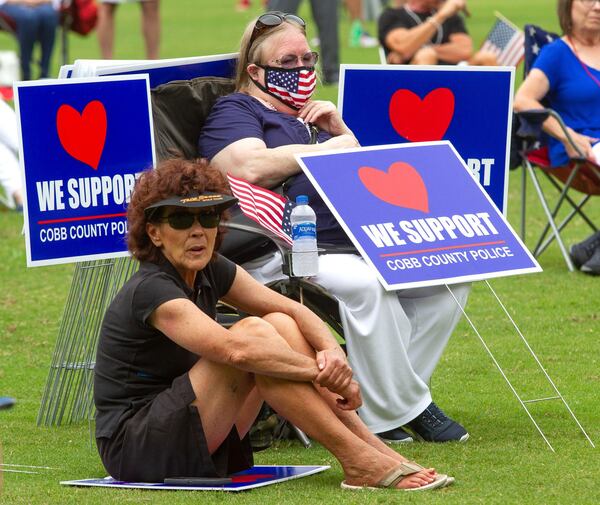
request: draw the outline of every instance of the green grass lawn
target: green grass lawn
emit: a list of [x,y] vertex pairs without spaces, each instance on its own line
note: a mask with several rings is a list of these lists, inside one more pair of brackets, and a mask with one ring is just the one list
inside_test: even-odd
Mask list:
[[[461,321],[433,378],[434,397],[449,414],[465,424],[472,436],[466,444],[433,445],[416,443],[402,449],[409,458],[432,465],[457,477],[457,485],[440,491],[409,495],[392,491],[355,493],[339,490],[342,471],[333,458],[319,446],[305,451],[297,442],[285,442],[256,456],[258,464],[332,464],[332,470],[306,479],[239,494],[78,489],[59,486],[58,481],[105,475],[90,438],[88,424],[47,428],[35,424],[73,268],[68,265],[26,269],[21,215],[0,212],[0,394],[18,398],[17,407],[0,413],[0,434],[4,463],[52,467],[36,474],[4,473],[0,493],[0,503],[12,504],[127,503],[299,503],[333,503],[522,504],[600,503],[598,484],[600,457],[598,449],[591,449],[559,401],[533,404],[531,410],[557,451],[550,451],[510,391],[468,323]],[[555,245],[540,258],[544,273],[495,280],[491,283],[593,440],[599,443],[600,340],[599,279],[568,272]],[[258,0],[252,13],[235,13],[234,0],[173,0],[163,2],[163,57],[172,57],[233,52],[244,25],[259,11]],[[524,399],[550,396],[554,394],[483,282],[475,285],[466,311]],[[532,21],[550,29],[557,29],[553,0],[469,0],[472,17],[467,23],[478,45],[493,22],[493,10],[498,10],[519,25]],[[143,58],[138,7],[126,4],[118,15],[117,58]],[[351,63],[378,63],[375,49],[349,49],[346,44],[348,18],[341,17],[342,62]],[[71,58],[97,58],[99,54],[95,37],[70,36]],[[509,220],[518,227],[520,199],[520,172],[514,172],[510,183]],[[527,203],[529,214],[527,243],[532,246],[534,230],[542,224],[541,209],[530,191]],[[569,243],[584,238],[589,232],[579,223],[567,233]],[[336,87],[321,88],[318,97],[336,100]],[[0,49],[14,48],[14,41],[0,32]],[[311,22],[307,1],[300,12]],[[597,204],[593,216],[600,221]],[[309,34],[314,35],[313,23],[309,23]]]

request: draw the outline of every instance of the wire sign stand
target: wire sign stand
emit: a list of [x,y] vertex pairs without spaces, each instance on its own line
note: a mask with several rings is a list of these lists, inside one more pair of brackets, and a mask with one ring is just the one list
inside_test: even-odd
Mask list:
[[94,409],[92,396],[93,388],[93,371],[100,326],[106,309],[122,285],[136,270],[139,264],[134,260],[127,257],[84,262],[76,264],[70,290],[65,307],[37,420],[37,425],[57,426],[64,422],[69,423],[79,422],[91,418]]
[[526,347],[553,390],[555,395],[549,397],[535,398],[523,400],[513,385],[479,332],[453,293],[449,286],[445,285],[457,304],[461,309],[463,315],[470,325],[481,342],[484,348],[491,358],[494,364],[498,369],[508,386],[523,408],[539,433],[552,452],[556,452],[552,445],[531,413],[527,404],[557,400],[561,401],[568,412],[576,424],[591,446],[595,449],[595,445],[571,409],[563,396],[558,389],[518,326],[503,303],[487,280],[484,280],[486,285],[507,317]]

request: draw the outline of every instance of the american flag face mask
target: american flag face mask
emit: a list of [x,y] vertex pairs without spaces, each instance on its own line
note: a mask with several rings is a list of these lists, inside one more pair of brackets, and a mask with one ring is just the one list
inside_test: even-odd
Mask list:
[[265,70],[265,81],[266,85],[264,86],[257,81],[253,81],[261,90],[281,101],[288,106],[298,110],[305,104],[315,91],[316,85],[316,72],[314,67],[299,67],[288,69],[277,67],[264,66],[258,65]]

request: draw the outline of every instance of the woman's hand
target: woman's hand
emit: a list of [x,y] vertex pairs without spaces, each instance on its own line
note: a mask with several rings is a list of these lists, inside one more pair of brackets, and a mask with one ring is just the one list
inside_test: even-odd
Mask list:
[[333,103],[328,101],[318,101],[309,101],[302,107],[298,113],[298,117],[304,120],[304,122],[313,124],[322,130],[326,131],[333,136],[352,133],[343,120],[337,109]]
[[317,384],[328,389],[333,392],[341,395],[341,392],[346,390],[352,381],[353,372],[348,363],[345,355],[342,349],[338,347],[333,349],[328,349],[320,351],[316,354],[317,365],[320,371],[315,380]]
[[[584,156],[586,158],[591,161],[596,162],[596,159],[592,149],[592,145],[599,140],[599,139],[580,134],[568,127],[567,129],[573,142]],[[576,151],[571,143],[566,138],[562,141],[569,158],[579,158],[580,154]]]
[[362,404],[362,398],[359,385],[356,381],[352,380],[346,390],[341,393],[341,398],[337,400],[337,406],[342,410],[353,411],[359,408]]

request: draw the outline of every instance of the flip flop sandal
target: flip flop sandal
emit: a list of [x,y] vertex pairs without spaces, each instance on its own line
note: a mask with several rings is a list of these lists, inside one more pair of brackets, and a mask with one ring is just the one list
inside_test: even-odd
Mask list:
[[[373,490],[393,488],[403,479],[410,475],[417,473],[425,467],[411,461],[407,461],[401,463],[389,472],[374,486],[357,486],[348,484],[343,480],[341,484],[341,489],[358,490]],[[403,491],[421,491],[434,489],[445,486],[449,478],[444,474],[437,474],[435,480],[430,483],[417,488],[401,489]],[[448,485],[454,481],[454,478],[450,477],[452,480]]]

